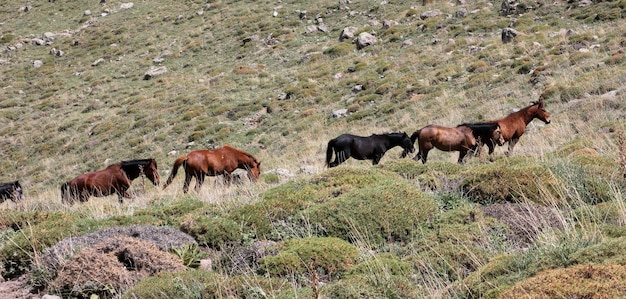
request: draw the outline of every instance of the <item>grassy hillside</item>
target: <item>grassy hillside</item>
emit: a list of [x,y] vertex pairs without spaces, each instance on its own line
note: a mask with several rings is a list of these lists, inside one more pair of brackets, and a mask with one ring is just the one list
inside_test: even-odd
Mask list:
[[[554,261],[556,248],[524,244],[537,250],[528,256],[501,233],[504,219],[479,209],[495,204],[527,202],[557,210],[555,221],[566,227],[565,233],[545,233],[543,228],[534,227],[532,242],[567,247],[572,254],[622,235],[624,216],[616,216],[609,229],[597,221],[607,205],[623,212],[626,112],[626,0],[583,5],[577,1],[522,1],[510,15],[501,15],[501,1],[315,1],[133,1],[60,1],[3,1],[0,9],[0,182],[19,179],[26,192],[26,202],[0,204],[0,209],[21,210],[25,219],[3,219],[0,243],[7,249],[23,223],[35,226],[46,219],[92,219],[96,223],[79,223],[71,231],[29,243],[26,252],[41,250],[67,237],[114,225],[143,224],[172,225],[192,235],[204,248],[263,240],[298,240],[280,246],[307,247],[307,237],[339,238],[351,244],[328,239],[329,247],[356,246],[365,261],[385,259],[368,257],[365,248],[394,255],[384,269],[398,269],[407,275],[391,275],[372,283],[366,277],[374,267],[345,256],[342,270],[320,265],[322,279],[330,285],[321,292],[328,297],[360,296],[340,292],[348,286],[377,285],[364,294],[376,297],[385,287],[401,297],[427,293],[436,297],[492,297],[543,270],[544,260]],[[454,165],[458,154],[432,150],[427,165],[399,159],[400,149],[391,149],[376,168],[367,161],[347,161],[342,174],[324,169],[326,142],[342,133],[365,135],[396,131],[412,132],[430,123],[447,126],[502,117],[542,97],[553,123],[531,122],[510,159],[504,156],[505,147],[496,148],[495,163],[481,157],[463,166]],[[156,157],[163,181],[176,157],[192,150],[216,147],[225,144],[246,150],[262,161],[263,170],[286,169],[296,176],[289,178],[264,173],[259,184],[227,187],[209,182],[200,193],[182,194],[180,178],[165,191],[137,179],[131,191],[138,197],[120,206],[111,196],[70,207],[61,204],[58,187],[80,173],[101,169],[116,161]],[[431,214],[411,210],[400,216],[418,220],[406,224],[401,217],[382,224],[359,220],[397,214],[395,204],[376,207],[391,214],[373,215],[349,208],[370,196],[382,201],[406,197],[423,199]],[[289,279],[282,267],[306,273],[275,260],[260,262],[253,276]],[[374,34],[377,43],[360,49],[350,39],[339,40],[346,27]],[[289,204],[265,220],[255,219],[249,212]],[[562,268],[589,261],[573,255],[546,268]],[[4,265],[5,277],[25,271],[32,261],[23,258],[13,270]],[[501,31],[509,26],[519,33],[510,43],[502,43]],[[444,236],[461,239],[460,225],[470,225],[470,240],[447,241]],[[223,286],[237,283],[199,273],[198,281],[223,281]],[[331,215],[348,215],[355,223],[334,223]],[[157,66],[167,68],[165,73],[148,78],[144,74]],[[446,265],[423,262],[449,254]],[[222,265],[228,279],[242,271]],[[347,117],[331,118],[332,111],[346,108]],[[310,166],[317,174],[300,173],[301,166]],[[302,290],[303,297],[320,291],[315,287]],[[373,177],[380,191],[365,188]],[[214,225],[223,229],[224,234],[205,231]],[[517,285],[508,294],[523,291],[524,285]],[[514,278],[503,269],[524,273]],[[368,237],[372,227],[383,234]],[[489,215],[471,222],[476,213]],[[264,290],[267,280],[254,285]],[[295,288],[312,286],[308,281]]]
[[[313,5],[296,1],[244,3],[188,1],[183,4],[145,1],[123,10],[121,1],[75,3],[68,0],[43,3],[28,3],[28,12],[17,3],[2,3],[3,28],[2,99],[2,180],[21,179],[33,195],[79,173],[103,167],[106,162],[150,156],[158,159],[164,169],[172,160],[166,154],[174,149],[181,152],[229,143],[259,155],[266,168],[282,167],[292,169],[303,163],[321,166],[321,154],[326,141],[346,131],[364,135],[389,131],[411,131],[430,123],[452,126],[465,121],[476,121],[503,116],[544,94],[555,125],[546,128],[535,122],[529,132],[519,147],[519,152],[539,155],[550,151],[578,136],[598,144],[601,150],[611,150],[610,135],[595,136],[601,128],[618,129],[623,126],[623,44],[623,2],[612,2],[581,8],[561,2],[509,17],[499,16],[499,5],[481,0],[461,5],[444,2],[415,7],[412,2],[396,1],[384,4],[365,2],[350,3],[346,9],[336,1],[320,1]],[[348,26],[356,27],[358,32],[375,32],[379,42],[360,51],[349,41],[338,42],[341,31]],[[500,30],[510,25],[524,34],[511,43],[501,44]],[[144,81],[144,73],[156,65],[168,68],[165,74]],[[37,46],[32,40],[48,32],[55,34],[51,45]],[[347,118],[329,119],[332,110],[347,108],[354,113]],[[421,20],[422,12],[440,10],[442,15]],[[306,30],[321,23],[327,27],[327,32]],[[51,47],[64,52],[60,58],[50,54]],[[398,24],[384,30],[382,23],[393,20]],[[467,18],[455,15],[461,8],[469,11]],[[32,67],[35,59],[44,62],[40,68]],[[19,43],[24,45],[15,51],[6,48]],[[243,39],[257,35],[259,39],[244,43]],[[363,92],[352,92],[355,85],[363,86]],[[612,97],[601,97],[612,90],[618,93]],[[412,45],[402,46],[407,39]]]

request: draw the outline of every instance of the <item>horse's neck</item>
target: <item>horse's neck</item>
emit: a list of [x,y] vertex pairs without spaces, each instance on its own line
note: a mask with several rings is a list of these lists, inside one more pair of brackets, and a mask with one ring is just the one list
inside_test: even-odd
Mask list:
[[532,110],[534,106],[529,106],[518,111],[510,114],[503,119],[501,120],[508,120],[509,122],[513,122],[518,119],[522,119],[527,126],[536,116],[536,111],[531,111],[531,108]]
[[142,172],[142,167],[145,167],[141,165],[129,165],[127,166],[122,166],[122,169],[124,173],[125,173],[129,180],[133,180],[140,176]]
[[528,125],[533,119],[537,117],[538,106],[534,105],[532,106],[530,106],[520,111],[524,111],[523,115],[524,123]]
[[391,135],[386,138],[386,143],[389,148],[401,145],[403,140],[402,136],[393,136]]

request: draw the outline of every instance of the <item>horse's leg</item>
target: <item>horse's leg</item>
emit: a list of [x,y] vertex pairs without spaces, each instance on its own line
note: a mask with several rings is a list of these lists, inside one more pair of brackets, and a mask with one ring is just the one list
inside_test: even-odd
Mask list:
[[458,165],[459,164],[464,164],[464,159],[468,151],[466,150],[461,150],[463,151],[459,151]]
[[422,163],[426,163],[426,159],[427,157],[428,151],[424,151],[420,150],[415,156],[413,159],[413,160],[417,161],[421,161]]
[[495,145],[493,141],[487,143],[488,149],[489,149],[488,154],[491,155],[493,154],[495,149]]
[[232,184],[232,173],[231,173],[227,171],[226,172],[225,170],[224,175],[226,181],[226,185],[229,186]]
[[350,152],[347,148],[346,150],[336,152],[335,161],[331,163],[331,166],[329,167],[334,167],[339,165],[347,160],[350,156]]
[[509,141],[508,150],[506,153],[506,156],[509,157],[512,155],[513,149],[516,144],[519,140],[519,138],[513,138]]
[[183,192],[186,193],[188,192],[190,183],[192,178],[192,177],[191,173],[187,173],[186,171],[185,178],[183,186]]
[[375,153],[373,156],[372,164],[375,165],[377,165],[382,158],[383,156],[383,154]]
[[196,182],[195,191],[198,192],[199,192],[202,185],[205,179],[205,175],[204,173],[200,173],[196,178]]
[[123,204],[123,198],[131,198],[130,192],[129,194],[127,190],[122,191],[124,192],[118,192],[118,199],[120,204]]

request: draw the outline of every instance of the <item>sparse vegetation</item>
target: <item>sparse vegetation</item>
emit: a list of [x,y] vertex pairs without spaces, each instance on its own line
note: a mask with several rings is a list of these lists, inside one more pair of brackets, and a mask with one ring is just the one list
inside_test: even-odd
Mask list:
[[[156,1],[132,3],[58,0],[54,1],[0,2],[0,182],[20,180],[26,200],[0,203],[0,275],[9,281],[29,276],[25,289],[76,298],[411,298],[624,297],[626,218],[626,34],[626,1],[593,1],[586,6],[580,1],[522,1],[511,7],[492,1],[335,1],[254,1]],[[492,161],[481,155],[460,166],[449,152],[431,151],[428,164],[399,158],[400,150],[390,150],[377,166],[353,159],[331,170],[324,167],[325,144],[340,133],[369,134],[402,131],[410,133],[430,123],[447,126],[495,119],[542,98],[553,123],[530,122],[512,157],[505,157],[505,147],[497,147]],[[134,197],[121,204],[109,196],[70,206],[61,203],[59,185],[73,177],[125,159],[156,158],[162,178],[167,177],[175,158],[191,150],[217,147],[226,143],[245,150],[261,160],[263,174],[255,185],[242,176],[238,183],[227,187],[220,177],[209,177],[202,191],[183,194],[181,176],[165,191],[139,177],[128,190]],[[377,43],[359,49],[350,39],[338,40],[346,26],[375,35]],[[519,34],[508,43],[502,43],[502,28],[515,28]],[[151,77],[144,75],[152,67],[164,67],[168,71]],[[204,257],[212,261],[212,270],[196,268]],[[346,117],[330,117],[338,109],[347,109]]]

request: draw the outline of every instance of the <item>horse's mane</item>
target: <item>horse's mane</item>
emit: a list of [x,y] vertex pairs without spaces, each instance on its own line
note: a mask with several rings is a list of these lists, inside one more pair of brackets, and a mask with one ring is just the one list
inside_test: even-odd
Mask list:
[[133,160],[123,161],[120,163],[122,167],[134,166],[138,165],[143,166],[147,165],[153,161],[155,159],[135,159],[137,160]]
[[404,132],[384,132],[386,133],[376,134],[372,134],[372,136],[390,136],[397,135],[401,136],[406,133]]
[[0,190],[7,190],[14,187],[15,186],[19,186],[19,182],[18,181],[14,181],[12,182],[4,183],[0,183]]

